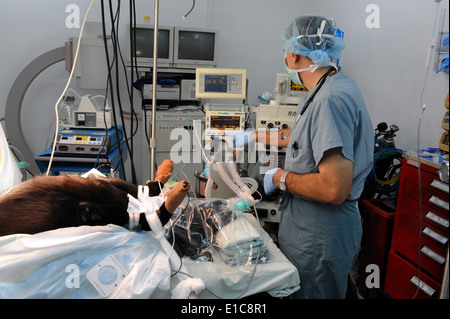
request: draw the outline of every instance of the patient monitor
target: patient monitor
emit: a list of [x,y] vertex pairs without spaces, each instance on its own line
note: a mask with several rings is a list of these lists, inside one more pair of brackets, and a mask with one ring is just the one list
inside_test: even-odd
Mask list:
[[[229,69],[207,68],[196,68],[196,98],[221,100],[240,99],[245,100],[246,96],[246,69]],[[245,130],[246,106],[242,103],[238,104],[234,103],[224,103],[220,104],[214,103],[206,103],[204,108],[205,110],[205,149],[210,150],[214,147],[213,142],[215,138],[221,142],[224,138],[226,130]]]
[[213,146],[214,139],[223,140],[225,139],[225,131],[238,130],[245,131],[245,105],[212,104],[205,104],[205,149],[210,151]]
[[[234,158],[234,151],[244,151],[243,146],[238,147],[234,147],[232,140],[226,133],[234,130],[244,131],[246,122],[246,112],[248,107],[244,104],[246,97],[246,69],[238,69],[196,68],[196,98],[209,100],[204,106],[205,118],[204,149],[214,155],[209,163],[210,167],[210,174],[206,188],[206,193],[215,197],[224,198],[232,197],[236,195],[242,198],[246,198],[253,200],[250,192],[250,188],[242,182],[240,177],[237,173]],[[213,180],[217,186],[217,190],[211,188]],[[239,100],[240,98],[243,102],[237,103],[229,100]],[[225,150],[225,155],[222,162],[222,154]],[[216,100],[213,104],[210,100]]]
[[196,98],[209,99],[240,99],[244,100],[246,97],[246,69],[229,69],[207,68],[196,68]]

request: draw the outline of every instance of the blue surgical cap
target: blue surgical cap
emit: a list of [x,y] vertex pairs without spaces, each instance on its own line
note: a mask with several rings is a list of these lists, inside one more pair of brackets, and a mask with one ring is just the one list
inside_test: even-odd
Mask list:
[[288,26],[286,30],[281,36],[285,42],[283,46],[285,53],[292,53],[305,56],[311,59],[318,67],[322,67],[331,65],[333,61],[337,61],[344,46],[342,38],[335,37],[334,24],[332,20],[316,15],[304,15],[298,17]]

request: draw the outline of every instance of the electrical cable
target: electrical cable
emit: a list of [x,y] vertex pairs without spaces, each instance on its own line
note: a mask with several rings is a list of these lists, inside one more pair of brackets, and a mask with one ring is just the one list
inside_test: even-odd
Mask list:
[[193,134],[195,134],[197,141],[198,142],[202,152],[203,157],[206,163],[209,165],[212,163],[212,160],[207,157],[203,146],[202,145],[201,141],[199,137],[196,129],[194,125],[193,126]]
[[[130,32],[129,36],[130,42],[131,64],[131,75],[132,77],[130,85],[132,95],[132,89],[134,88],[138,90],[141,100],[141,108],[144,114],[144,132],[148,147],[147,151],[151,152],[150,145],[150,141],[148,124],[147,117],[147,110],[143,93],[143,87],[138,88],[134,86],[134,72],[139,80],[139,72],[137,59],[136,48],[136,11],[135,0],[130,0],[129,4],[130,6]],[[157,169],[157,165],[155,161],[155,170]]]
[[[243,296],[250,286],[256,273],[256,271],[261,251],[261,246],[258,251],[255,263],[250,279],[247,284],[241,292],[235,299],[239,299]],[[179,219],[184,213],[189,204],[189,200],[188,202],[183,210],[176,218],[173,222],[170,227],[169,232],[171,231],[174,232],[174,227],[176,223]],[[175,272],[170,276],[172,277],[176,275],[177,274],[183,274],[191,278],[195,278],[193,276],[187,273],[181,272],[181,265],[177,271],[173,270]],[[219,299],[224,299],[214,293],[205,285],[205,290],[207,291],[216,298]],[[260,230],[260,234],[262,234],[262,229],[260,226],[259,232]],[[181,264],[182,264],[182,257],[180,257]],[[173,236],[173,239],[175,243],[175,236]],[[174,245],[174,243],[173,242],[172,249]],[[256,213],[256,209],[254,206],[255,211]],[[258,220],[258,225],[259,223],[259,217]]]
[[[171,221],[171,225],[169,228],[168,232],[172,232],[172,236],[173,240],[172,247],[170,253],[169,252],[168,257],[169,259],[172,253],[173,253],[175,244],[175,240],[176,240],[174,227],[177,222],[180,218],[185,212],[190,202],[190,199],[188,195],[188,201],[185,206],[181,213],[178,214],[178,215],[173,222],[170,220]],[[180,266],[178,270],[173,274],[170,276],[172,277],[178,274],[180,271],[182,267],[183,263],[182,256],[180,256]]]
[[[116,32],[115,30],[119,29],[120,9],[120,2],[119,0],[115,21],[114,21],[117,25],[113,31],[115,36],[118,54],[120,58],[121,64],[124,72],[123,72],[125,79],[126,84],[127,82],[127,91],[130,102],[130,109],[131,113],[130,124],[130,128],[131,136],[126,140],[130,141],[130,148],[129,152],[133,155],[133,160],[131,161],[132,165],[132,169],[133,175],[135,175],[134,154],[134,137],[137,133],[139,124],[137,114],[134,109],[133,101],[132,86],[133,80],[128,81],[128,76],[126,67],[124,59],[122,53],[120,45],[119,37],[116,36]],[[136,119],[136,127],[134,130],[134,122]],[[122,110],[122,115],[124,112]]]
[[132,176],[132,180],[133,184],[136,184],[136,175],[134,163],[134,154],[129,142],[128,135],[125,123],[123,116],[123,112],[122,101],[120,91],[119,73],[118,54],[119,47],[118,46],[118,38],[116,34],[116,30],[115,23],[119,21],[120,1],[118,3],[116,13],[116,18],[114,17],[112,0],[109,0],[109,9],[111,22],[111,38],[113,46],[115,59],[115,66],[116,76],[115,80],[116,86],[116,96],[120,112],[120,116],[121,118],[126,145],[130,158],[131,170]]
[[[134,108],[134,100],[133,89],[134,75],[133,68],[131,68],[131,70],[130,74],[131,78],[129,82],[126,68],[122,54],[120,48],[120,44],[119,46],[119,52],[124,70],[125,80],[128,85],[127,84],[127,88],[130,102],[131,120],[130,118],[131,124],[131,129],[130,129],[132,133],[131,138],[131,146],[133,154],[134,152],[134,143],[133,139],[135,135],[136,135],[138,131],[139,123],[137,115]],[[133,132],[134,119],[136,119],[136,130],[134,131]],[[130,19],[132,15],[130,10],[130,12]]]
[[[129,139],[131,143],[131,153],[135,154],[134,153],[134,144],[133,137],[137,134],[138,130],[138,115],[134,109],[132,88],[133,78],[131,78],[131,81],[128,81],[128,76],[126,66],[120,45],[119,38],[116,36],[117,49],[120,59],[122,67],[124,72],[123,72],[125,79],[126,84],[127,82],[127,91],[130,102],[131,126],[131,136]],[[116,14],[115,23],[117,23],[117,27],[115,28],[114,33],[119,27],[119,14]],[[134,130],[134,120],[136,120],[136,127]],[[133,72],[131,72],[131,76],[133,76]],[[117,10],[119,11],[119,7]]]
[[64,96],[70,84],[75,68],[78,57],[79,50],[81,43],[82,36],[87,17],[92,6],[95,0],[92,0],[88,7],[88,8],[84,17],[82,25],[80,30],[79,39],[77,46],[73,64],[68,80],[64,89],[61,95],[55,104],[55,110],[56,124],[55,135],[53,143],[52,148],[47,170],[46,175],[49,176],[51,167],[53,161],[57,140],[59,128],[59,116],[58,107],[60,102]]
[[[254,269],[253,270],[252,275],[247,285],[238,297],[238,299],[242,297],[244,293],[248,290],[256,272],[257,264],[258,264],[261,250],[261,247],[258,251],[258,254],[256,258],[255,265]],[[206,162],[210,165],[213,162],[207,158],[204,149],[196,131],[196,130],[193,124],[193,133],[196,137],[202,151],[202,153]],[[253,209],[255,213],[259,227],[259,231],[261,235],[262,233],[262,228],[259,221],[259,217],[257,213],[257,210],[254,204],[255,203],[252,203]],[[209,289],[205,288],[208,292],[209,292],[215,297],[219,299],[222,299],[211,291]],[[222,140],[227,144],[228,144],[226,140]],[[219,170],[222,166],[218,166]],[[261,194],[258,192],[261,198],[262,198]],[[236,187],[240,187],[238,186],[236,185]]]
[[[103,96],[104,100],[103,105],[103,121],[105,129],[105,136],[104,134],[105,140],[107,140],[108,134],[108,128],[106,120],[106,115],[107,97],[108,87],[108,83],[107,81],[107,86],[105,92],[105,96]],[[97,167],[98,161],[100,157],[100,156],[105,149],[106,145],[106,143],[103,143],[97,155],[96,161],[94,165],[94,168],[98,169],[100,167],[106,165],[104,164],[103,164]],[[94,97],[94,98],[95,99],[97,96]]]
[[193,10],[195,6],[195,0],[193,0],[193,3],[191,9],[182,17],[183,19],[187,18],[187,17]]
[[427,105],[423,102],[423,98],[426,86],[428,80],[428,76],[430,69],[430,65],[429,61],[431,49],[435,44],[435,38],[439,6],[439,2],[436,2],[436,9],[434,23],[433,27],[432,42],[430,45],[429,52],[426,63],[426,70],[425,77],[420,96],[420,102],[421,112],[419,116],[418,124],[417,139],[417,152],[418,174],[419,200],[419,223],[418,246],[418,282],[417,287],[412,299],[416,298],[419,292],[421,284],[421,242],[422,236],[423,218],[422,213],[423,211],[422,194],[421,163],[420,158],[420,139],[421,121]]
[[[120,6],[121,2],[119,0],[117,4],[116,15],[114,20],[112,24],[112,34],[114,34],[115,52],[120,56],[123,67],[123,58],[121,53],[120,46],[119,38],[116,34],[116,29],[120,28],[119,27],[120,11]],[[129,140],[128,149],[130,156],[132,173],[133,177],[132,178],[134,184],[136,180],[134,168],[134,154],[133,131],[133,125],[134,123],[132,115],[130,122],[130,131],[131,135],[130,140],[127,139],[127,144]],[[119,75],[119,66],[117,58],[116,71],[116,79],[117,95],[121,112],[121,117],[124,124],[124,120],[122,107],[120,94]],[[112,14],[112,1],[110,0],[110,14]],[[126,69],[124,73],[127,80]],[[130,93],[128,89],[128,95],[130,99]],[[133,105],[130,105],[131,110]],[[117,28],[115,25],[117,22]],[[128,84],[128,81],[125,82]]]
[[[248,289],[249,288],[252,281],[256,272],[257,264],[258,264],[261,250],[261,248],[260,248],[257,255],[254,268],[250,279],[243,291],[239,294],[238,299],[241,298]],[[194,125],[193,126],[193,133],[196,137],[202,151],[204,157],[208,164],[212,164],[208,160],[204,151],[204,149],[196,131]],[[259,226],[260,224],[259,219],[255,205],[252,202],[253,209],[255,213],[258,224]],[[209,292],[215,297],[219,299],[222,299],[207,288],[205,286],[205,289]],[[173,227],[178,219],[181,215],[177,217],[172,226]],[[260,234],[262,235],[262,228],[260,225],[259,229]],[[187,178],[183,171],[182,170],[178,171],[180,172]],[[174,275],[182,272],[178,271],[180,270],[176,271]],[[187,274],[185,274],[192,278],[194,278],[193,277]],[[226,144],[227,144],[227,140],[224,140]],[[261,193],[260,196],[262,198]],[[187,206],[188,205],[186,205],[185,210]]]
[[[110,90],[111,101],[112,109],[112,113],[115,125],[118,125],[115,106],[114,93],[112,79],[111,70],[112,66],[109,55],[106,36],[105,10],[104,5],[104,0],[101,0],[101,10],[102,24],[103,36],[105,52],[106,60],[108,67],[108,79]],[[120,158],[118,165],[121,164],[123,169],[123,176],[126,181],[126,174],[125,167],[122,154],[123,149],[121,143],[118,143]],[[116,128],[115,132],[117,141],[120,141],[119,136],[118,130]],[[123,129],[125,130],[125,126]]]
[[418,283],[417,288],[414,295],[413,295],[412,299],[415,299],[420,289],[421,279],[421,239],[423,223],[422,220],[423,220],[422,213],[423,208],[422,203],[422,187],[421,183],[420,152],[420,132],[421,122],[422,116],[425,110],[425,107],[423,107],[421,114],[419,118],[418,129],[418,139],[417,144],[418,150],[417,154],[418,170],[418,176],[419,198],[419,223],[418,246]]
[[[131,107],[131,136],[128,138],[127,129],[124,119],[122,105],[122,100],[120,95],[119,76],[119,58],[122,65],[127,83],[128,83],[128,80],[125,63],[120,48],[120,44],[116,32],[119,26],[120,14],[120,0],[118,3],[115,14],[113,11],[113,7],[111,1],[109,1],[109,11],[112,24],[111,37],[113,48],[113,57],[111,62],[109,62],[109,54],[105,45],[108,67],[108,83],[111,87],[110,95],[113,107],[112,108],[112,112],[115,124],[118,125],[115,105],[114,92],[112,84],[112,75],[111,73],[114,66],[116,73],[116,94],[120,112],[120,116],[122,123],[124,139],[122,142],[118,143],[120,155],[120,162],[116,167],[121,164],[125,170],[125,167],[123,162],[122,149],[124,143],[130,155],[132,178],[134,184],[136,180],[136,175],[134,161],[134,149],[130,147],[130,143],[133,144],[133,137],[138,133],[138,126],[134,131],[134,119],[138,119],[133,107]],[[105,21],[104,4],[102,1],[102,22],[104,35],[105,33]],[[129,90],[127,85],[128,97],[132,101],[132,91]],[[120,141],[118,134],[118,130],[116,130],[116,136],[118,141]],[[126,179],[125,172],[123,177]]]

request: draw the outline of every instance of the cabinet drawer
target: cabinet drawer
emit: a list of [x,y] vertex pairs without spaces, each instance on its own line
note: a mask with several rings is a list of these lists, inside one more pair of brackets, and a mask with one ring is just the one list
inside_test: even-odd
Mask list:
[[412,265],[396,254],[392,250],[389,254],[388,264],[384,289],[390,296],[396,299],[410,299],[414,297],[419,286],[419,290],[415,299],[435,299],[439,298],[441,285],[423,273],[420,274],[420,282],[419,279],[419,271]]
[[[436,190],[443,194],[449,194],[449,185],[444,183],[440,180],[437,168],[432,167],[425,164],[421,163],[421,181],[422,187],[427,188],[431,190]],[[416,184],[419,184],[419,179],[417,166],[407,165],[403,164],[401,173],[404,179],[408,180]],[[417,165],[417,161],[413,161],[416,165]],[[408,161],[409,164],[412,161]]]
[[423,220],[422,223],[422,228],[420,231],[420,219],[400,209],[398,209],[396,215],[396,223],[393,236],[392,249],[404,256],[417,265],[419,261],[418,251],[419,247],[418,240],[421,231],[420,246],[420,260],[421,268],[429,273],[436,278],[441,279],[443,275],[447,253],[448,237],[448,233],[442,231]]
[[[431,207],[438,211],[442,212],[444,214],[449,215],[449,202],[448,195],[432,190],[428,188],[422,188],[422,203]],[[402,195],[418,201],[420,197],[419,189],[418,185],[413,183],[408,180],[405,180],[402,189]]]
[[[444,231],[448,232],[449,226],[449,216],[441,210],[437,208],[427,205],[428,203],[422,202],[422,218],[434,226],[439,228]],[[403,194],[399,194],[397,203],[397,207],[402,209],[418,217],[419,217],[420,208],[419,201],[407,196]]]

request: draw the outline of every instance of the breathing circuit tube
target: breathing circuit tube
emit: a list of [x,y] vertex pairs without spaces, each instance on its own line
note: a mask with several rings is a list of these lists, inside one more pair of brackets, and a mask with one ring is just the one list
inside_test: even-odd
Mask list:
[[[215,163],[214,167],[218,170],[217,171],[223,180],[232,191],[236,193],[236,195],[243,199],[247,199],[252,203],[256,202],[255,201],[252,195],[257,189],[258,186],[256,181],[251,178],[241,178],[238,173],[233,162],[224,162],[220,163]],[[210,197],[210,191],[213,181],[210,175],[207,182],[205,192],[205,197]],[[251,185],[251,187],[248,186],[247,183]],[[226,166],[227,172],[225,169]]]
[[[255,201],[252,194],[257,190],[258,186],[257,182],[253,179],[249,177],[241,178],[237,172],[234,162],[230,161],[227,162],[217,163],[213,166],[218,169],[217,170],[224,182],[226,182],[230,189],[238,195],[241,199],[247,199],[253,204]],[[211,192],[213,181],[210,174],[208,178],[207,183],[205,187],[205,198],[211,198]],[[203,147],[201,149],[204,160],[210,165],[214,162],[208,158],[205,153]],[[194,133],[200,146],[201,142],[194,125]],[[225,172],[224,165],[226,165],[228,170],[234,179],[234,182],[229,175]],[[249,188],[247,184],[252,185]]]
[[[232,176],[234,183],[235,183],[253,200],[252,194],[255,192],[258,186],[257,182],[253,179],[249,177],[243,177],[245,178],[240,177],[233,162],[229,162],[227,163],[226,164],[228,169]],[[251,184],[251,188],[246,184]]]

